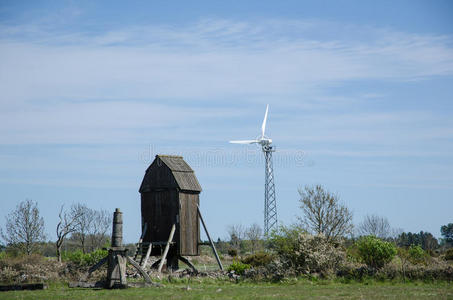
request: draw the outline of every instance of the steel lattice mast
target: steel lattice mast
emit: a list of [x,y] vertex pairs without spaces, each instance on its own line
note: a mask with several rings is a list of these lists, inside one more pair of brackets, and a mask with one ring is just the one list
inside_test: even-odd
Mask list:
[[270,145],[263,145],[262,148],[265,158],[265,189],[264,220],[264,231],[265,237],[277,224],[277,213],[276,200],[274,178],[273,168],[272,153],[276,150]]
[[265,133],[266,126],[269,106],[267,104],[265,114],[261,128],[261,136],[260,136],[253,140],[240,140],[230,141],[230,143],[241,144],[260,144],[265,158],[265,182],[264,217],[264,232],[266,238],[270,232],[277,224],[277,213],[276,200],[274,180],[273,165],[272,160],[272,152],[275,152],[275,148],[271,145],[273,140],[266,136]]

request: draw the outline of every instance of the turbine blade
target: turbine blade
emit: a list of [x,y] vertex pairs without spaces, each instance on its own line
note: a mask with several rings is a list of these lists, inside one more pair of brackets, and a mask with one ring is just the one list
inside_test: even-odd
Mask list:
[[238,144],[248,144],[259,143],[259,141],[255,140],[236,140],[232,141],[228,141],[231,143]]
[[267,122],[268,110],[269,105],[267,104],[264,118],[261,129],[262,131],[262,136],[263,138],[265,134],[266,122]]

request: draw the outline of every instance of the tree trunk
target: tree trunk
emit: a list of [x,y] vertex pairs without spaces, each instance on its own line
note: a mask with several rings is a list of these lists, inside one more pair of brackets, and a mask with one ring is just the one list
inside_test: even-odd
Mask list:
[[85,236],[81,234],[81,242],[82,252],[84,255],[86,251],[85,248]]
[[58,262],[61,262],[62,260],[61,255],[61,251],[62,243],[58,243],[60,242],[58,240],[56,243],[56,255],[58,259]]

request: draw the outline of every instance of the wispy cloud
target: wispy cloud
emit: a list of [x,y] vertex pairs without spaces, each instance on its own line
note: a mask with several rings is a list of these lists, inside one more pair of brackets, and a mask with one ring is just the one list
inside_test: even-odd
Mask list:
[[[144,131],[149,139],[200,142],[207,140],[214,142],[230,138],[247,138],[255,133],[255,125],[248,121],[234,128],[225,125],[252,117],[259,122],[262,112],[255,112],[256,102],[268,102],[279,110],[273,112],[273,132],[278,134],[279,140],[290,147],[325,142],[355,145],[377,145],[398,148],[393,151],[382,149],[381,154],[401,153],[411,145],[435,139],[451,139],[453,126],[447,118],[414,108],[410,111],[384,112],[347,111],[361,103],[385,97],[386,91],[379,90],[351,96],[327,94],[324,89],[347,82],[374,80],[400,82],[453,74],[452,37],[408,34],[387,29],[367,27],[363,28],[314,20],[258,20],[253,22],[206,19],[185,27],[150,25],[129,27],[102,32],[74,32],[55,29],[48,23],[35,23],[16,26],[0,25],[0,106],[0,144],[56,143],[135,143],[143,139]],[[295,114],[295,110],[304,112],[303,118]],[[333,25],[336,29],[336,37],[330,34]],[[343,153],[357,153],[343,147]],[[432,148],[426,153],[435,153]]]

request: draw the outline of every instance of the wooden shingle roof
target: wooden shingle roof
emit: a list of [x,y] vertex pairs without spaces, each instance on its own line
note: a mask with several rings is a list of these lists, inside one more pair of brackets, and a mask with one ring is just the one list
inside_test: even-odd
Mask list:
[[162,155],[156,155],[156,158],[146,171],[145,175],[140,188],[140,193],[161,189],[169,189],[176,188],[183,191],[197,192],[201,192],[201,187],[192,169],[184,160],[182,156]]

